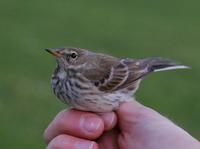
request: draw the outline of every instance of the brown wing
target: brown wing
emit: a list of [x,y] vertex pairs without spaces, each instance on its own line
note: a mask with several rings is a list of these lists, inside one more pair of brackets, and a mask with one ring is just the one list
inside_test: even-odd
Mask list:
[[132,90],[136,89],[138,85],[138,81],[146,74],[147,74],[147,69],[146,71],[145,67],[141,67],[139,61],[136,61],[128,59],[122,59],[119,63],[111,67],[111,69],[109,73],[109,77],[103,80],[101,84],[99,85],[99,89],[102,91],[106,91],[106,92],[118,90],[123,89],[129,87],[131,91]]
[[136,91],[137,88],[142,78],[151,72],[176,69],[183,69],[188,68],[188,67],[181,65],[178,64],[170,60],[162,58],[156,57],[152,58],[149,58],[137,60],[125,59],[121,59],[118,64],[112,66],[109,75],[108,79],[104,79],[104,83],[100,84],[99,88],[100,90],[109,92],[110,91],[120,90],[121,89],[125,91]]
[[163,70],[166,70],[178,68],[185,68],[185,67],[178,65],[172,61],[167,59],[159,58],[150,58],[137,60],[127,59],[120,59],[105,55],[99,55],[96,57],[90,57],[90,65],[92,62],[92,68],[90,67],[87,69],[82,70],[82,74],[98,87],[100,91],[110,92],[118,90],[129,91],[136,91],[137,87],[138,87],[140,82],[143,77],[151,72]]
[[99,54],[93,54],[95,55],[90,55],[90,57],[86,59],[88,60],[86,61],[90,61],[86,64],[86,66],[79,68],[79,71],[89,80],[97,86],[99,86],[104,83],[107,79],[109,79],[111,72],[112,67],[119,64],[120,59],[107,55]]
[[106,78],[103,78],[103,80],[101,80],[99,85],[99,89],[103,91],[112,91],[114,90],[123,84],[123,82],[125,82],[128,77],[128,67],[124,64],[120,62],[119,62],[113,66],[111,66],[109,73]]

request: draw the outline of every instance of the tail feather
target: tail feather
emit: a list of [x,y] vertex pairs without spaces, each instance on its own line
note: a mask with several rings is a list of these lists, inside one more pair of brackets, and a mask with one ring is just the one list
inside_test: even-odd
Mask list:
[[174,66],[169,66],[164,68],[156,69],[155,68],[154,72],[164,71],[178,69],[189,69],[190,67],[189,66],[181,65],[178,65]]
[[190,68],[190,67],[183,65],[180,64],[171,60],[158,57],[154,58],[152,58],[144,59],[142,60],[143,66],[147,67],[149,73],[150,72],[155,72],[164,71],[178,69],[186,69]]

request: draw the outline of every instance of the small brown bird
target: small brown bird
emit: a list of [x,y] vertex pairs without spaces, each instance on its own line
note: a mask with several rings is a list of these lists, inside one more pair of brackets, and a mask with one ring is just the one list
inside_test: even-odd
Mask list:
[[57,61],[57,66],[53,74],[51,83],[53,90],[55,94],[60,100],[76,109],[85,111],[98,112],[106,112],[111,111],[117,109],[120,104],[124,102],[132,100],[134,94],[138,88],[141,81],[147,74],[153,72],[176,69],[180,69],[189,68],[186,66],[180,65],[170,60],[157,57],[153,58],[139,59],[140,60],[130,59],[124,59],[118,58],[104,54],[97,53],[91,52],[87,50],[79,48],[58,48],[56,49],[45,49],[47,51],[55,56]]

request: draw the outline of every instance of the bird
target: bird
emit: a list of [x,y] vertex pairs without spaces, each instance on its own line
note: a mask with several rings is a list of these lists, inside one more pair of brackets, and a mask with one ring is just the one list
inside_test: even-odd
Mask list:
[[52,76],[51,81],[51,86],[55,95],[63,102],[75,109],[83,111],[87,111],[91,112],[100,113],[108,112],[117,110],[122,103],[130,101],[135,99],[134,95],[139,87],[141,81],[150,73],[154,72],[177,69],[185,69],[190,67],[182,65],[169,59],[164,58],[160,57],[153,57],[141,59],[121,58],[116,57],[106,54],[93,52],[85,49],[72,47],[67,47],[65,48],[50,48],[44,49],[48,52],[54,56],[56,60],[57,64]]

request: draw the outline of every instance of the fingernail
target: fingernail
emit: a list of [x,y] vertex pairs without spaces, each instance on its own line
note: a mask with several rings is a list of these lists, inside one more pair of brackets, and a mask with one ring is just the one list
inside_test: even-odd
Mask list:
[[93,149],[95,145],[95,142],[89,142],[91,141],[86,142],[82,142],[80,141],[75,144],[75,149]]
[[88,132],[92,133],[90,132],[96,132],[100,127],[102,122],[101,121],[99,118],[88,116],[83,116],[81,119],[81,124],[80,122],[81,128],[82,128]]

